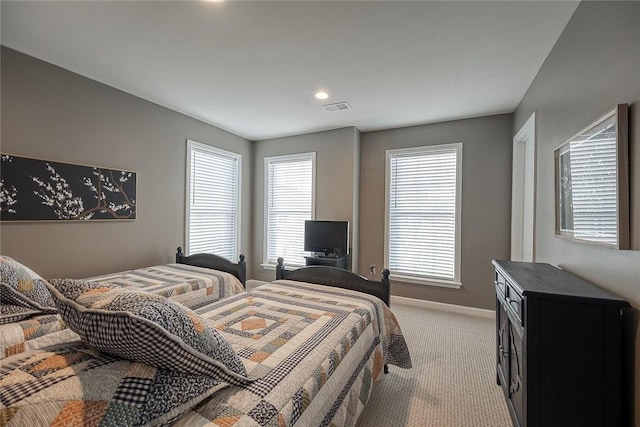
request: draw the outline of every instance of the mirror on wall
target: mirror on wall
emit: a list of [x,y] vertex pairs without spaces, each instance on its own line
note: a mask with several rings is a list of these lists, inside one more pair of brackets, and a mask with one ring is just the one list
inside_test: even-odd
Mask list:
[[629,196],[628,137],[628,104],[618,104],[615,108],[591,124],[561,145],[555,150],[556,224],[556,235],[573,240],[601,246],[623,249],[629,249]]

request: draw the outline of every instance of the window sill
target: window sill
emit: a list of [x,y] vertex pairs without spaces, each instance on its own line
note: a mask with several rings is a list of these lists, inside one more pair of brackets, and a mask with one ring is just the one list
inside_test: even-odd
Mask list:
[[410,283],[424,285],[454,289],[459,289],[463,286],[461,282],[441,280],[436,279],[432,278],[424,278],[412,276],[400,275],[396,275],[390,274],[390,280],[407,283]]
[[[276,264],[264,263],[260,265],[263,269],[275,271],[277,266]],[[295,270],[304,267],[304,265],[288,264],[286,264],[285,267],[288,270]]]

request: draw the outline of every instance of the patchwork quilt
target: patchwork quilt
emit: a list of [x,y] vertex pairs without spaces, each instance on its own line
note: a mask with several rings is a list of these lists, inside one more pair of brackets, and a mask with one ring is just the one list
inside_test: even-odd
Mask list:
[[[165,296],[186,306],[193,309],[245,291],[240,281],[232,274],[215,270],[182,264],[169,264],[104,275],[87,279],[92,281],[113,283],[131,289],[141,290]],[[26,320],[0,325],[0,359],[16,354],[66,340],[79,338],[76,334],[69,330],[62,319],[58,314],[47,314],[34,317]]]
[[183,264],[168,264],[97,276],[86,280],[116,284],[127,288],[141,290],[161,295],[169,298],[193,309],[245,291],[241,282],[232,274],[216,270]]
[[89,348],[80,342],[76,342],[43,350],[28,352],[4,361],[0,366],[0,426],[107,426],[162,425],[168,423],[188,409],[227,385],[212,378],[160,369],[108,355]]
[[29,319],[7,324],[0,325],[0,360],[7,357],[27,351],[44,347],[71,339],[79,339],[77,335],[68,329],[61,317],[57,314],[46,314],[44,315],[39,315]]
[[89,348],[80,342],[74,341],[20,353],[0,361],[0,426],[47,425],[127,426],[132,425],[220,426],[354,426],[370,395],[373,382],[383,378],[383,365],[390,364],[405,368],[412,367],[409,352],[398,323],[389,309],[379,299],[357,292],[292,281],[280,280],[195,309],[211,328],[217,329],[238,355],[250,376],[256,380],[244,385],[231,385],[208,376],[183,374],[121,359]]
[[372,383],[382,378],[384,364],[391,364],[404,368],[411,368],[409,352],[396,319],[386,305],[376,298],[357,292],[292,281],[281,280],[258,287],[250,292],[196,310],[229,341],[243,361],[250,376],[260,378],[247,386],[232,386],[214,395],[176,421],[177,426],[287,426],[292,425],[353,426],[370,396]]

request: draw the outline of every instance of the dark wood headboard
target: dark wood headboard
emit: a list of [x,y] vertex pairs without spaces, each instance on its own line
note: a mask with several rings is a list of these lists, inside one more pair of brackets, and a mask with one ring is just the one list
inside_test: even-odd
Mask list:
[[390,289],[389,270],[385,268],[382,272],[382,279],[379,281],[370,280],[353,272],[340,268],[327,266],[312,266],[304,267],[293,270],[286,270],[284,266],[284,260],[280,256],[276,269],[276,279],[283,279],[299,281],[336,287],[353,290],[369,294],[378,297],[388,306],[390,305]]
[[245,256],[241,254],[237,263],[234,263],[223,257],[217,255],[206,253],[201,253],[185,256],[181,247],[178,246],[176,256],[176,263],[178,263],[214,269],[232,274],[237,277],[246,289],[246,263]]

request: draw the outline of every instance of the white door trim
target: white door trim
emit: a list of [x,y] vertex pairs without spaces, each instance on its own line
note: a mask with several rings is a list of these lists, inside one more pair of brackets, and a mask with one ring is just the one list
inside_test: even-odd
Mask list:
[[[535,208],[536,156],[536,113],[534,112],[513,138],[512,193],[511,238],[511,259],[518,261],[534,261],[535,257]],[[530,209],[525,209],[526,205]]]

